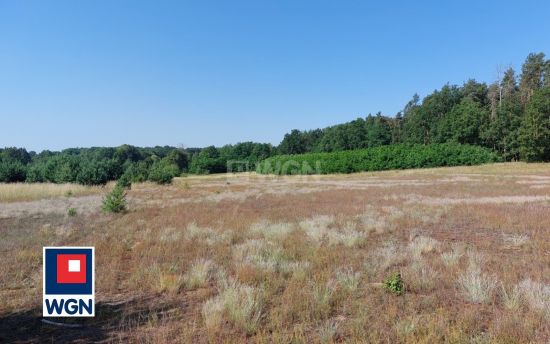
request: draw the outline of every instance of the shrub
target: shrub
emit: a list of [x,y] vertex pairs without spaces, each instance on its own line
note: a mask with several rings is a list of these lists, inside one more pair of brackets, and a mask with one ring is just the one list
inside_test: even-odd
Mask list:
[[167,160],[161,160],[154,162],[150,169],[148,179],[159,184],[167,184],[171,183],[173,178],[178,175],[179,175],[180,171],[177,165],[171,163]]
[[102,203],[102,208],[105,212],[118,213],[122,212],[126,210],[126,196],[124,188],[117,185],[114,189],[105,196]]
[[275,156],[267,159],[258,164],[257,173],[286,175],[299,174],[316,174],[347,173],[396,169],[419,168],[445,166],[474,165],[499,161],[502,160],[494,153],[488,149],[476,146],[464,145],[453,143],[418,145],[391,145],[365,149],[342,151],[327,153],[315,153]]
[[385,290],[392,293],[396,295],[401,295],[405,292],[405,287],[400,273],[399,272],[395,272],[384,281],[383,285]]
[[75,208],[69,208],[67,213],[69,217],[73,217],[77,215],[77,212]]
[[133,163],[129,165],[124,173],[125,174],[129,176],[131,182],[143,182],[147,180],[148,180],[149,174],[149,167],[146,161],[141,161],[137,163]]
[[45,171],[45,166],[47,166],[43,163],[38,163],[36,164],[32,164],[28,167],[26,175],[26,182],[30,183],[34,183],[43,182],[47,181],[45,176],[46,172]]
[[7,182],[5,183],[14,182],[20,182],[25,181],[26,177],[26,166],[18,161],[12,160],[10,161],[0,161],[0,182]]
[[80,170],[76,177],[76,182],[83,185],[102,185],[106,184],[109,180],[109,169],[107,163],[102,161],[83,161],[80,166]]
[[217,173],[222,173],[227,171],[227,163],[225,159],[221,157],[218,149],[213,146],[208,147],[204,148],[198,154],[194,156],[192,160],[189,168],[190,172],[198,174]]

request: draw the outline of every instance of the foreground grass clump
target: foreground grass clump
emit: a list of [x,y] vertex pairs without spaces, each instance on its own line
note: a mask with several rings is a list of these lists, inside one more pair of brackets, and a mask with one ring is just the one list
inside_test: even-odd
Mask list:
[[190,289],[194,289],[206,286],[209,281],[213,276],[216,268],[215,263],[210,260],[206,259],[199,259],[193,263],[191,267],[188,272],[184,276],[184,280],[186,288]]
[[493,295],[498,282],[494,276],[489,276],[480,272],[480,268],[470,267],[467,272],[460,276],[458,282],[467,300],[473,303],[489,303]]
[[205,302],[202,308],[202,313],[207,329],[211,332],[215,332],[219,331],[225,319],[233,325],[248,334],[252,334],[256,332],[259,324],[263,306],[263,298],[259,289],[233,281],[225,285],[219,295]]
[[445,144],[419,145],[391,145],[365,149],[324,153],[311,153],[307,154],[274,156],[263,161],[258,165],[257,172],[267,174],[289,175],[298,174],[315,174],[348,173],[367,171],[436,167],[443,166],[475,165],[499,161],[501,160],[496,154],[485,148],[475,146],[447,143]]
[[547,285],[533,281],[530,279],[524,279],[519,285],[520,290],[522,291],[525,299],[530,308],[535,310],[540,311],[550,320],[550,285]]

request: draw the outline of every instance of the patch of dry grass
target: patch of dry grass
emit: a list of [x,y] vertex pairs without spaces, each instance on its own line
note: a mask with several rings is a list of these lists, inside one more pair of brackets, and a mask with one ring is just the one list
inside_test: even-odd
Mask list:
[[192,263],[190,268],[183,277],[186,288],[193,289],[206,286],[208,282],[212,279],[216,271],[216,264],[210,260],[206,259],[200,259]]
[[542,312],[550,320],[550,285],[549,285],[534,281],[530,279],[526,279],[520,282],[519,287],[527,303],[531,309]]
[[202,313],[206,326],[210,332],[218,332],[223,324],[222,321],[225,319],[233,325],[249,334],[255,333],[258,327],[260,321],[264,302],[261,291],[253,287],[237,283],[233,282],[228,285],[215,297],[206,301],[202,308]]
[[496,277],[482,273],[478,268],[470,267],[467,271],[460,276],[458,280],[458,284],[467,300],[474,303],[489,303],[491,300],[498,283]]
[[0,183],[0,202],[13,202],[30,201],[53,198],[64,197],[75,197],[87,195],[101,194],[105,192],[105,187],[99,186],[87,186],[76,184],[72,184],[68,183],[64,184],[42,183]]

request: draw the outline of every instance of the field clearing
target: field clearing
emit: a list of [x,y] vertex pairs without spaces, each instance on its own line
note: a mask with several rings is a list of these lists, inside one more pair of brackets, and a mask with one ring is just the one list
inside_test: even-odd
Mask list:
[[[37,185],[0,185],[0,342],[38,342],[87,341],[152,343],[229,342],[274,343],[302,342],[435,343],[550,343],[550,164],[507,163],[478,166],[361,173],[349,175],[297,176],[274,177],[249,173],[176,178],[172,185],[164,186],[148,183],[133,185],[128,194],[129,212],[117,216],[101,213],[101,195],[109,189]],[[89,245],[96,247],[96,318],[86,320],[84,329],[59,329],[40,322],[42,291],[42,246]],[[402,296],[391,294],[379,286],[393,272],[400,272],[407,289]],[[67,217],[68,207],[76,208],[77,216]],[[66,197],[66,189],[74,190],[71,197]]]

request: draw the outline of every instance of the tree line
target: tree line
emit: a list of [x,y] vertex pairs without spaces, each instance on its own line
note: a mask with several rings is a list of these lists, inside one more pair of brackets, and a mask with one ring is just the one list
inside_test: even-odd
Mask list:
[[518,78],[513,68],[509,68],[502,73],[494,83],[488,84],[470,80],[460,86],[448,84],[428,95],[421,101],[417,94],[405,105],[404,109],[391,118],[380,113],[346,123],[325,128],[305,131],[293,130],[285,136],[278,148],[279,154],[298,154],[312,152],[329,152],[374,147],[393,144],[426,144],[453,142],[487,147],[499,153],[505,160],[550,161],[550,62],[543,53],[532,53],[526,58]]
[[145,148],[128,145],[112,147],[72,148],[58,152],[44,151],[38,153],[19,148],[12,147],[0,149],[0,182],[34,182],[77,183],[87,185],[100,185],[105,184],[109,181],[123,179],[129,182],[153,181],[162,184],[171,182],[172,178],[183,173],[193,173],[197,174],[226,172],[229,168],[234,172],[255,169],[258,162],[274,154],[275,149],[271,144],[245,142],[234,145],[228,145],[218,148],[212,146],[201,149],[197,148],[178,148],[169,146]]
[[391,145],[427,145],[445,143],[454,143],[481,146],[492,150],[508,161],[550,161],[550,62],[543,53],[532,53],[526,58],[519,75],[511,68],[504,70],[492,84],[470,80],[460,86],[447,84],[420,100],[419,95],[414,95],[401,111],[392,117],[378,113],[346,123],[320,129],[301,131],[296,129],[286,134],[279,146],[264,143],[246,142],[221,147],[191,148],[182,149],[170,146],[145,148],[126,145],[114,147],[70,148],[60,152],[44,151],[39,153],[29,152],[22,148],[0,148],[0,182],[52,182],[56,183],[73,182],[89,185],[104,184],[108,181],[122,178],[131,182],[152,181],[159,183],[168,183],[176,176],[186,173],[202,174],[255,170],[260,162],[275,155],[332,152],[369,148]]
[[404,169],[449,166],[474,165],[501,161],[500,157],[490,149],[482,147],[455,143],[444,143],[440,144],[417,144],[413,145],[397,144],[360,149],[331,152],[308,153],[293,155],[277,155],[264,160],[258,165],[257,172],[267,174],[289,175],[298,174],[316,174],[349,173],[368,171],[377,171],[395,169]]

